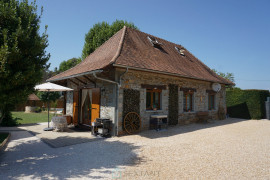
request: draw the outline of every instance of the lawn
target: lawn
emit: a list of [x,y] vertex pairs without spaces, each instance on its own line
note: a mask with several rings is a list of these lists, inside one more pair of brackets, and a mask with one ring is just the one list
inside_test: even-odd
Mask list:
[[[14,118],[19,118],[18,123],[21,124],[37,123],[42,122],[47,122],[48,120],[48,116],[47,112],[35,113],[16,112],[12,112],[13,119]],[[53,115],[54,114],[50,114],[50,121],[51,119]]]
[[8,137],[8,133],[0,133],[0,146],[2,142]]

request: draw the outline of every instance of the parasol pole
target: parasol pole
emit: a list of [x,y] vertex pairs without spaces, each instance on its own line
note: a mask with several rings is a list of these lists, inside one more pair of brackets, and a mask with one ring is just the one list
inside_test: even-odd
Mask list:
[[[50,103],[49,103],[49,98],[48,98],[48,100],[47,100],[47,107],[48,107],[48,128],[49,128],[49,109],[51,108],[49,107],[50,106]],[[48,91],[49,92],[49,91]],[[49,96],[48,97],[49,97]]]
[[49,126],[49,111],[50,107],[49,98],[49,94],[50,90],[48,89],[47,93],[48,91],[48,95],[47,99],[48,97],[47,101],[48,115],[48,128],[45,128],[44,131],[52,131],[53,129],[53,128]]

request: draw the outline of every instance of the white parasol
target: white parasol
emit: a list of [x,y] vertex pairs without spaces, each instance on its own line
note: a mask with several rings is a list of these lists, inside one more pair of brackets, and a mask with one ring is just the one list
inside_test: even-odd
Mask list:
[[[72,91],[73,89],[62,86],[52,83],[48,82],[49,83],[46,83],[38,85],[35,86],[35,90],[48,92],[63,91]],[[48,109],[48,128],[43,129],[46,131],[54,130],[53,129],[49,127],[49,100],[47,105]]]

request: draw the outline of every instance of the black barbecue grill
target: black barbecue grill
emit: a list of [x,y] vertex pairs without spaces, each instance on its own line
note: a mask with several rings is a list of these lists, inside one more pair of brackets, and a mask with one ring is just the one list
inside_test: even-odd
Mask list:
[[92,135],[96,135],[95,136],[99,135],[104,137],[109,136],[110,136],[111,128],[112,121],[110,119],[102,118],[98,118],[97,117],[96,122],[92,122]]

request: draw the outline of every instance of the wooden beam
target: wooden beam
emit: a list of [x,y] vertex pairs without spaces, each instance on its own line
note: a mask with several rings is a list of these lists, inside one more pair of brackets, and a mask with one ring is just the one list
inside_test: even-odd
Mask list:
[[95,86],[96,88],[96,82],[91,79],[85,75],[83,77],[87,79],[88,81],[92,82]]
[[196,89],[194,88],[180,88],[180,91],[189,92],[196,92]]
[[217,92],[213,90],[206,90],[206,93],[212,94],[216,94]]
[[166,90],[166,85],[153,85],[145,84],[141,84],[142,89],[143,88],[150,89],[157,89]]
[[69,79],[69,81],[78,86],[79,86],[79,84],[75,82],[71,79]]
[[88,84],[78,78],[76,77],[73,78],[85,85],[86,84]]

